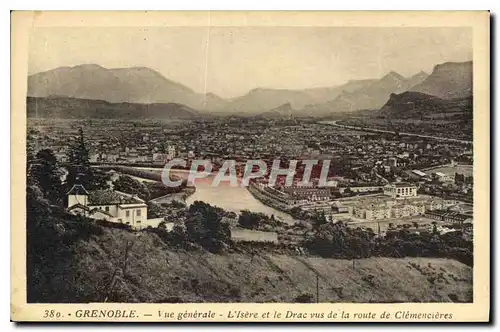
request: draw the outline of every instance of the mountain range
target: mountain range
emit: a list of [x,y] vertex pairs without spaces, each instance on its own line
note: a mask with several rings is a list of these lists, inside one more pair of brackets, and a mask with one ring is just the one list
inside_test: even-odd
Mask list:
[[53,118],[76,119],[101,119],[122,118],[127,119],[150,118],[159,120],[176,119],[196,119],[204,115],[182,104],[174,103],[155,103],[151,104],[131,103],[111,103],[106,101],[100,100],[65,97],[27,97],[27,116],[31,118]]
[[320,115],[325,115],[340,111],[346,112],[365,109],[378,109],[386,103],[392,93],[400,93],[406,91],[414,86],[423,82],[428,76],[424,71],[420,72],[408,78],[406,78],[395,72],[392,71],[378,80],[367,80],[359,82],[358,88],[350,90],[343,89],[334,99],[322,104],[308,105],[307,109],[311,112]]
[[457,63],[450,62],[442,64],[436,65],[431,75],[428,77],[421,83],[410,89],[412,91],[419,92],[439,97],[445,99],[464,98],[472,95],[473,69],[472,61],[467,62]]
[[418,92],[410,91],[399,94],[391,94],[389,100],[380,110],[375,112],[389,119],[399,119],[408,118],[424,120],[449,119],[472,119],[472,99],[470,96],[461,98],[448,99],[444,99],[434,96]]
[[[169,80],[153,69],[142,67],[108,69],[94,64],[89,64],[72,67],[62,67],[28,76],[28,96],[51,99],[43,104],[55,106],[54,98],[67,98],[57,105],[55,113],[61,113],[61,105],[76,104],[82,110],[81,103],[72,99],[96,100],[100,103],[106,102],[104,109],[111,115],[110,109],[124,108],[130,110],[134,107],[150,116],[166,108],[169,116],[175,113],[181,106],[174,107],[173,105],[185,105],[181,117],[190,117],[194,112],[207,113],[253,115],[264,113],[268,115],[287,114],[315,116],[322,116],[339,112],[348,112],[365,109],[379,109],[388,102],[392,94],[400,94],[407,91],[419,92],[444,99],[463,98],[472,95],[472,62],[454,63],[450,62],[434,66],[433,72],[429,75],[423,71],[406,78],[393,71],[378,79],[351,80],[343,85],[296,90],[257,88],[240,97],[225,99],[211,93],[201,94],[179,83]],[[158,106],[163,103],[170,106]],[[83,102],[86,106],[90,102]]]
[[215,107],[221,107],[217,104],[224,102],[221,98],[213,94],[200,94],[181,84],[169,80],[153,69],[142,67],[107,69],[98,65],[91,64],[72,67],[62,67],[32,75],[28,77],[28,97],[48,97],[55,96],[106,101],[112,103],[122,103],[122,102],[147,104],[152,103],[177,103],[186,105],[193,108],[199,109]]

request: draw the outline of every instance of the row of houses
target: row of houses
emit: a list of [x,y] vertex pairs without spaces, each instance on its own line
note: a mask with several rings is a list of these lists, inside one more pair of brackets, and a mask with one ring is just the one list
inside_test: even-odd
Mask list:
[[461,224],[466,223],[472,223],[472,216],[467,214],[465,214],[455,211],[451,211],[443,209],[436,209],[438,210],[427,211],[425,215],[430,218],[441,221],[452,223],[457,223]]

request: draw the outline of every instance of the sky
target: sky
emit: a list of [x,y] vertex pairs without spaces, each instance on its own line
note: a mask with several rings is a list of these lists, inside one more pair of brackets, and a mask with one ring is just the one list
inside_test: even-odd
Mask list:
[[52,27],[34,29],[30,39],[30,49],[28,69],[31,74],[60,67],[92,63],[108,68],[118,68],[139,66],[152,68],[167,78],[185,85],[197,92],[211,92],[225,98],[240,96],[255,88],[298,89],[338,85],[352,79],[378,78],[393,70],[406,77],[423,70],[430,73],[436,64],[452,61],[472,61],[472,30],[468,28],[419,28],[403,27],[399,28],[285,27],[160,27],[156,28],[122,27]]

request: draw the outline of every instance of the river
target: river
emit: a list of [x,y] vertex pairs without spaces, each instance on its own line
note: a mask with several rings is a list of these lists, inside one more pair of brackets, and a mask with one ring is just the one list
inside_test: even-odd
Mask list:
[[[392,131],[379,129],[365,127],[361,127],[344,125],[337,124],[338,121],[321,121],[318,123],[335,126],[341,128],[363,131],[373,132],[388,133],[394,134],[396,132]],[[445,141],[456,142],[466,144],[473,144],[473,141],[455,139],[451,138],[443,137],[439,137],[419,134],[402,132],[399,132],[399,135],[433,139],[440,141]]]
[[[211,183],[214,175],[210,175],[204,179],[197,179],[195,182],[196,192],[186,199],[186,204],[190,205],[195,201],[202,201],[211,205],[220,207],[225,210],[234,212],[238,214],[245,209],[254,212],[258,212],[277,217],[284,222],[292,224],[296,221],[288,214],[273,208],[264,204],[257,199],[243,186],[233,187],[229,186],[228,182],[222,182],[218,187],[211,187]],[[187,178],[189,170],[171,170],[171,174],[179,176],[181,178]],[[136,168],[155,171],[159,172],[162,170],[157,168],[138,167]]]

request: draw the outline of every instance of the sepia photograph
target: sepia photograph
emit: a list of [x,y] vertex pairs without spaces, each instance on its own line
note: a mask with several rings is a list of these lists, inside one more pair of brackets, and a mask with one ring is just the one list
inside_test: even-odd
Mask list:
[[[254,313],[251,305],[240,311],[238,304],[283,304],[280,315],[268,313],[269,320],[376,320],[375,314],[335,309],[292,310],[298,304],[391,304],[391,319],[402,321],[461,320],[447,309],[453,304],[475,306],[479,298],[487,302],[481,317],[488,317],[489,250],[489,12],[476,12],[454,13],[376,13],[372,24],[368,13],[335,14],[341,24],[327,25],[320,13],[304,15],[319,23],[301,24],[286,15],[257,13],[169,13],[179,19],[151,25],[152,19],[163,17],[161,12],[142,23],[103,24],[98,13],[82,15],[82,24],[69,25],[60,14],[40,12],[25,16],[33,22],[24,38],[23,75],[18,75],[19,121],[12,131],[23,140],[17,142],[17,161],[19,218],[13,218],[20,241],[15,254],[22,262],[20,285],[26,305],[69,304],[82,305],[68,311],[44,307],[37,319],[70,320],[150,319],[194,320],[266,319],[265,315]],[[399,304],[436,304],[431,310],[397,309]],[[150,304],[159,309],[140,312],[117,304]],[[220,311],[192,304],[231,304]],[[189,304],[173,316],[174,305]],[[63,21],[49,25],[51,15]],[[477,39],[477,24],[483,34]],[[190,24],[176,24],[182,18]]]

